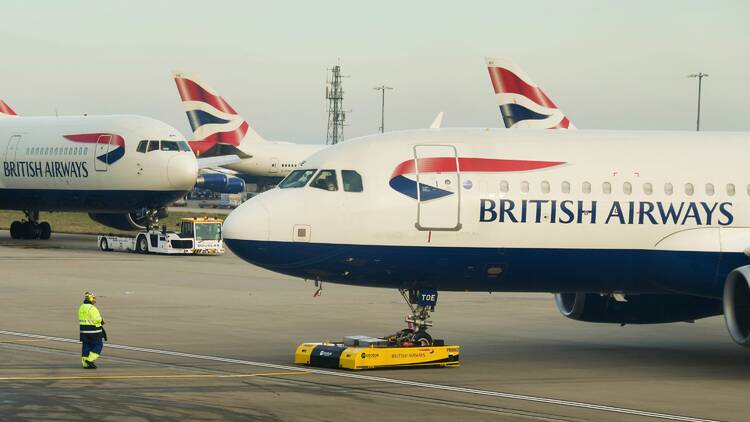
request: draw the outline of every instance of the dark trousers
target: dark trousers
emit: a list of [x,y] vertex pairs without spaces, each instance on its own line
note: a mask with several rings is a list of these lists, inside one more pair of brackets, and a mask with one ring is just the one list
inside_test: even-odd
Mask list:
[[84,341],[82,344],[82,357],[87,358],[91,352],[96,353],[94,354],[100,355],[102,351],[103,347],[103,341],[100,337],[100,339],[91,341]]

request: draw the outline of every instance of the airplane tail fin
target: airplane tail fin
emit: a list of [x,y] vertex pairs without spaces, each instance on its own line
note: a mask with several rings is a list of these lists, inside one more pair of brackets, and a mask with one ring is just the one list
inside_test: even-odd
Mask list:
[[235,154],[241,157],[247,155],[241,152],[241,145],[250,142],[261,142],[265,140],[252,129],[247,121],[241,116],[219,95],[196,77],[182,72],[174,72],[174,79],[194,135],[194,140],[190,142],[191,147],[197,156],[214,156]]
[[12,109],[2,100],[0,100],[0,117],[18,117],[17,113]]
[[505,127],[510,128],[563,129],[576,129],[567,116],[561,112],[552,101],[521,69],[518,65],[506,58],[499,58],[485,57],[486,63]]

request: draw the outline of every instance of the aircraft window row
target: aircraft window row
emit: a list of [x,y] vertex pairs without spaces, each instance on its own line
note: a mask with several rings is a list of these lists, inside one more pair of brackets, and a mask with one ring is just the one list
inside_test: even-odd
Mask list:
[[[708,196],[714,196],[717,192],[716,186],[712,183],[706,183],[703,188],[704,193]],[[643,194],[648,195],[652,195],[655,191],[654,185],[650,182],[646,182],[641,185]],[[684,183],[683,193],[688,196],[693,196],[696,192],[696,188],[693,183]],[[623,182],[622,187],[622,193],[629,195],[633,194],[634,188],[632,182]],[[572,186],[570,182],[566,181],[561,181],[560,190],[563,194],[570,194],[572,190]],[[663,189],[664,194],[669,195],[673,195],[676,191],[674,185],[669,182],[665,182]],[[550,182],[546,181],[540,181],[540,192],[547,194],[552,191]],[[527,181],[520,181],[520,192],[528,194],[531,190],[531,184]],[[612,194],[613,188],[611,182],[602,182],[602,194]],[[510,191],[510,183],[506,180],[501,180],[499,187],[501,193],[506,193]],[[590,194],[592,191],[592,186],[590,182],[584,181],[581,185],[581,191],[585,194]],[[726,195],[733,196],[736,194],[736,188],[734,184],[728,183],[725,188]],[[750,183],[747,186],[747,193],[750,197]]]
[[293,168],[298,166],[297,164],[287,163],[282,163],[281,166],[283,168]]
[[165,151],[178,151],[187,152],[191,151],[190,147],[186,141],[182,141],[152,140],[143,140],[139,142],[137,148],[137,152],[141,153],[145,153],[158,150]]
[[[302,170],[293,170],[278,186],[283,189],[288,188],[300,188],[305,186],[309,183],[309,187],[332,191],[337,191],[339,187],[335,169],[324,169],[319,171],[316,169],[306,169]],[[362,179],[360,174],[353,170],[342,170],[341,173],[344,192],[362,192],[363,188]]]
[[27,156],[59,156],[82,155],[86,155],[88,152],[88,147],[29,147],[25,149],[25,151]]

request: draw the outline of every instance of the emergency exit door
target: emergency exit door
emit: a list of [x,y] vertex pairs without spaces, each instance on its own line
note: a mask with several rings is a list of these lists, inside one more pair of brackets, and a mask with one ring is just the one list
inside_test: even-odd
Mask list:
[[460,184],[460,171],[456,147],[450,145],[416,145],[414,149],[416,179],[417,183],[417,221],[415,226],[418,230],[431,231],[457,231],[461,229],[460,216],[460,203],[461,199]]
[[109,164],[109,159],[108,155],[110,151],[110,144],[112,140],[112,135],[101,135],[98,139],[96,145],[94,149],[94,153],[95,171],[107,171]]

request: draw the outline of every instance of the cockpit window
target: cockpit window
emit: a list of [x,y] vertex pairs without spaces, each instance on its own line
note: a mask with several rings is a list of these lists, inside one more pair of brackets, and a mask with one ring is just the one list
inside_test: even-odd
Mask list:
[[336,174],[335,170],[321,170],[316,177],[310,184],[311,187],[325,190],[330,191],[337,191],[338,189]]
[[141,140],[143,141],[140,141],[137,147],[137,152],[142,153],[146,153],[148,144],[149,141],[145,140]]
[[181,141],[178,143],[180,151],[187,152],[191,152],[191,149],[189,145],[186,141]]
[[362,178],[358,172],[351,170],[341,170],[342,176],[343,187],[345,192],[363,192]]
[[179,151],[179,147],[177,142],[176,141],[172,141],[162,140],[161,143],[161,150],[164,151]]
[[156,150],[159,150],[159,141],[157,140],[151,140],[153,141],[149,141],[148,149],[148,153],[149,152]]
[[279,184],[279,188],[299,188],[305,186],[315,173],[316,173],[317,169],[307,169],[303,170],[297,170],[293,171]]

